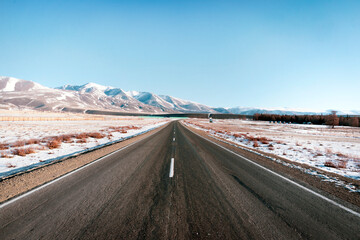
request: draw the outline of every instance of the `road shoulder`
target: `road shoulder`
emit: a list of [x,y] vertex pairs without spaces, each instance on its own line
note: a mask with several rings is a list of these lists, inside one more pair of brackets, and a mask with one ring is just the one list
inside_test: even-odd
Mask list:
[[0,181],[0,204],[44,184],[62,176],[77,169],[113,152],[145,138],[165,128],[169,123],[148,132],[121,142],[108,146],[89,152],[61,161],[30,171]]
[[[339,186],[332,182],[324,181],[318,177],[308,174],[296,168],[292,168],[288,167],[252,152],[245,150],[245,149],[234,146],[234,143],[216,137],[210,136],[205,132],[183,124],[181,124],[185,127],[205,138],[224,147],[269,169],[280,174],[305,186],[313,190],[318,191],[320,190],[322,194],[326,195],[329,199],[334,199],[333,195],[334,196],[348,203],[350,203],[360,208],[360,192],[351,192],[344,188]],[[280,159],[285,162],[297,165],[303,168],[310,169],[315,169],[307,165],[296,163],[272,154],[261,152],[255,150],[255,152],[261,153],[263,155],[271,157]],[[346,183],[350,183],[354,185],[360,186],[360,182],[353,179],[349,179],[345,177],[336,174],[324,172],[326,174],[337,178]],[[250,150],[254,151],[253,149]],[[318,171],[320,170],[316,169]]]

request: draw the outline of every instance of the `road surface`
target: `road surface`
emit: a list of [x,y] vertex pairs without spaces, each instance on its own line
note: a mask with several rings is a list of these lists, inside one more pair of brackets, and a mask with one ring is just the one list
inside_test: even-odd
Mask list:
[[193,133],[178,122],[172,122],[166,127],[152,135],[69,175],[0,206],[0,239],[184,239],[360,239],[360,215],[302,187],[214,144]]

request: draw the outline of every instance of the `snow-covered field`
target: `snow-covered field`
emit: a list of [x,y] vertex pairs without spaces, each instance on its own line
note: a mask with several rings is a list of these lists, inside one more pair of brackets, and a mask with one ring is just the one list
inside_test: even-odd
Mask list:
[[222,138],[242,146],[274,154],[295,162],[306,164],[313,167],[354,179],[360,180],[360,128],[348,127],[338,127],[331,129],[326,126],[293,124],[280,124],[258,121],[234,120],[215,120],[211,123],[203,119],[192,119],[185,122],[196,128],[209,132],[212,135]]
[[[47,160],[63,156],[114,141],[138,134],[147,130],[162,126],[168,122],[168,119],[154,118],[126,117],[97,117],[95,116],[90,118],[98,118],[103,120],[89,120],[89,115],[74,114],[69,116],[64,114],[52,114],[48,113],[47,117],[57,119],[66,116],[60,121],[0,121],[0,173],[5,172],[38,163]],[[65,120],[70,117],[71,121]]]

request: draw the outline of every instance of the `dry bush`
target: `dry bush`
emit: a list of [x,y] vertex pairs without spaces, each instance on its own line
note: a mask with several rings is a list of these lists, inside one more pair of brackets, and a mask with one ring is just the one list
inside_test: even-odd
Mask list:
[[8,144],[0,144],[0,150],[4,150],[9,149],[9,148]]
[[68,143],[69,143],[73,142],[72,138],[76,136],[69,134],[65,134],[67,135],[62,135],[61,137],[63,142]]
[[337,167],[338,168],[346,168],[347,166],[347,161],[339,161]]
[[12,147],[21,147],[25,145],[25,141],[20,140],[15,142],[12,144]]
[[269,144],[269,140],[267,138],[263,137],[262,137],[258,140],[263,144]]
[[241,138],[242,136],[242,134],[235,133],[231,135],[236,138]]
[[268,148],[270,150],[274,150],[275,148],[274,147],[269,145]]
[[324,164],[324,166],[329,167],[336,168],[336,165],[331,161],[326,161]]
[[253,147],[259,147],[259,145],[257,141],[256,141],[253,143]]
[[94,133],[88,133],[88,136],[92,138],[100,139],[105,137],[105,135],[101,133],[97,132],[92,132]]
[[34,148],[29,148],[31,147],[25,149],[25,154],[29,154],[36,153],[36,152]]
[[77,140],[76,143],[87,143],[87,139],[85,138],[84,138]]
[[348,156],[342,153],[336,153],[337,156],[340,157],[346,158]]
[[21,148],[16,148],[18,149],[13,149],[12,151],[13,155],[23,156],[27,156],[26,155],[25,149]]
[[78,134],[74,137],[77,139],[86,139],[88,137],[86,133],[81,133],[79,134]]
[[313,157],[316,157],[323,156],[323,154],[319,153],[315,153],[317,154]]
[[15,168],[17,166],[10,163],[7,163],[6,166],[8,168]]
[[60,147],[61,143],[59,140],[55,139],[52,140],[51,140],[47,143],[47,147],[50,149],[55,149]]
[[283,142],[279,140],[275,142],[278,144],[283,144]]
[[25,142],[26,145],[39,144],[40,142],[40,140],[38,139],[30,139]]
[[247,136],[247,139],[250,141],[255,141],[257,139],[255,137],[251,136]]
[[13,156],[8,155],[4,153],[1,153],[1,158],[13,158]]

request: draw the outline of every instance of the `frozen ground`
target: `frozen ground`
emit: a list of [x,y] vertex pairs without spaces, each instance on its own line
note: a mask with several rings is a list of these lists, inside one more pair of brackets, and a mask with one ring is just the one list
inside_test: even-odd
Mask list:
[[[0,172],[5,172],[58,157],[66,155],[109,142],[119,140],[145,131],[163,125],[169,121],[168,119],[154,118],[126,117],[95,117],[103,120],[84,120],[89,118],[89,115],[73,114],[62,115],[54,114],[48,114],[40,114],[49,117],[66,117],[61,121],[0,121]],[[66,118],[76,119],[67,122]]]
[[291,124],[277,124],[259,121],[231,120],[214,120],[214,123],[209,123],[208,120],[200,119],[185,120],[185,122],[197,128],[208,132],[212,135],[228,140],[239,145],[269,153],[275,154],[292,161],[305,164],[328,172],[332,172],[343,176],[355,179],[360,180],[360,128],[344,127],[339,126],[334,129],[330,129],[326,126]]

